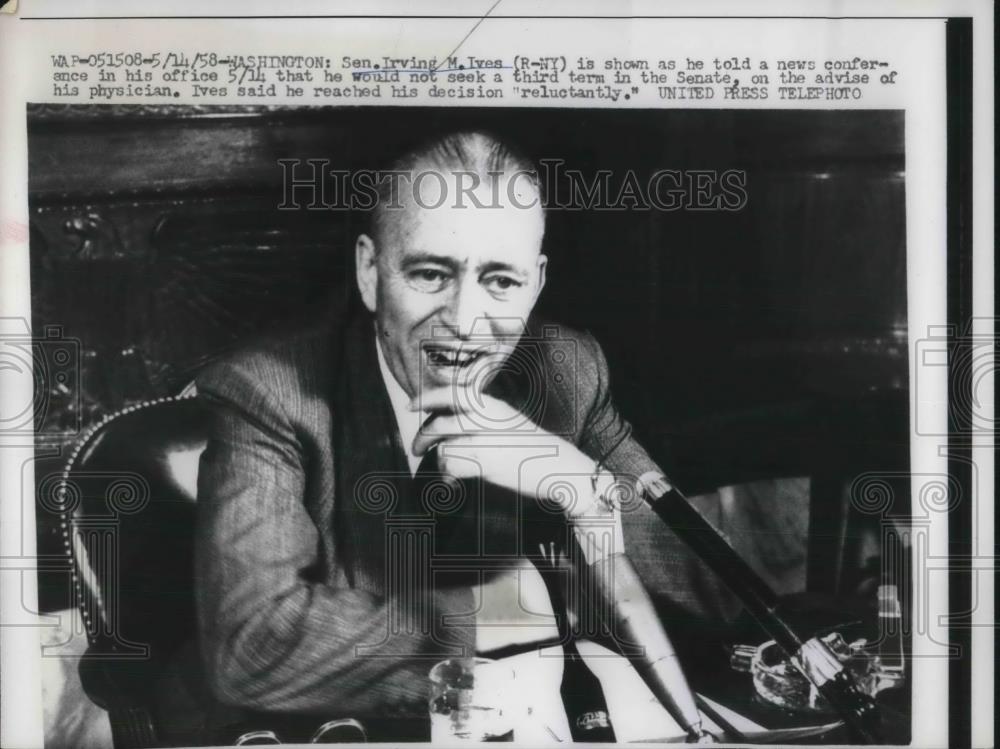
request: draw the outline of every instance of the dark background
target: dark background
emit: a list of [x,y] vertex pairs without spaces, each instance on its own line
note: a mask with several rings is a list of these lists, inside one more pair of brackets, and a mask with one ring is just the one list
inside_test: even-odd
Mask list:
[[[906,471],[908,447],[903,115],[893,111],[785,111],[343,108],[35,107],[28,110],[33,324],[36,333],[53,324],[80,343],[79,390],[50,393],[39,442],[64,448],[60,458],[38,458],[37,481],[60,468],[78,432],[121,407],[179,392],[206,362],[267,329],[354,294],[351,264],[359,218],[342,211],[282,211],[282,158],[327,158],[332,168],[371,168],[426,134],[443,129],[484,128],[511,139],[532,158],[561,159],[584,172],[635,170],[642,184],[657,169],[745,169],[748,204],[742,211],[551,211],[544,248],[550,258],[549,281],[538,309],[548,317],[594,332],[608,355],[617,401],[652,454],[690,493],[757,477],[813,476],[811,527],[820,529],[829,517],[841,524],[844,478],[873,469]],[[822,564],[824,549],[844,542],[816,533],[810,587],[838,589],[844,582]],[[39,508],[39,554],[56,553],[62,548],[55,515]],[[63,585],[42,585],[43,609],[68,606]]]

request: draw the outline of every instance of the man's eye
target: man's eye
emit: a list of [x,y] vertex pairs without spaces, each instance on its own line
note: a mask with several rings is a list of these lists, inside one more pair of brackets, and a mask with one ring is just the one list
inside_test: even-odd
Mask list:
[[490,289],[499,292],[506,292],[522,286],[522,283],[516,279],[509,276],[494,276],[485,280]]
[[446,284],[448,277],[446,273],[440,270],[433,268],[420,268],[412,271],[408,274],[408,278],[411,284],[420,290],[430,292],[439,290]]

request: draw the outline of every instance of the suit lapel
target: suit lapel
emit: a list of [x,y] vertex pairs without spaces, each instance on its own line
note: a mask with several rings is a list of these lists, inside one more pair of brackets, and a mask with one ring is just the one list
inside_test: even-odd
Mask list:
[[343,551],[340,561],[349,572],[352,585],[382,593],[385,582],[386,538],[386,518],[404,511],[409,501],[409,470],[388,396],[378,367],[373,323],[368,315],[358,315],[345,329],[333,395],[336,492],[334,531],[338,545]]

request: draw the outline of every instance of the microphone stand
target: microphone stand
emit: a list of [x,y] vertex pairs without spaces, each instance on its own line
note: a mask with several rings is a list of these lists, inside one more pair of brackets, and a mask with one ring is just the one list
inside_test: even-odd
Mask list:
[[879,710],[873,698],[861,691],[850,673],[826,644],[816,637],[801,635],[777,613],[778,596],[686,498],[663,477],[657,476],[654,480],[641,479],[644,499],[654,512],[713,570],[741,601],[762,627],[842,717],[853,738],[864,744],[881,743]]

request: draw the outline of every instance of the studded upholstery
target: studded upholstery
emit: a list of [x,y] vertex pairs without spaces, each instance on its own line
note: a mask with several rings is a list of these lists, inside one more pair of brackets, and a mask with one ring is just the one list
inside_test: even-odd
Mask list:
[[89,640],[88,656],[81,661],[81,678],[90,698],[111,712],[113,731],[117,730],[116,745],[153,745],[157,739],[144,709],[150,702],[159,674],[177,647],[195,635],[192,558],[198,458],[206,443],[207,414],[196,398],[178,397],[146,402],[111,415],[84,434],[67,462],[57,492],[65,548],[72,561],[74,590]]

